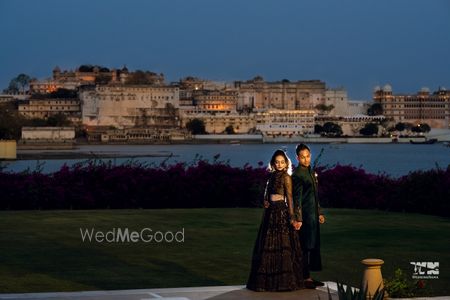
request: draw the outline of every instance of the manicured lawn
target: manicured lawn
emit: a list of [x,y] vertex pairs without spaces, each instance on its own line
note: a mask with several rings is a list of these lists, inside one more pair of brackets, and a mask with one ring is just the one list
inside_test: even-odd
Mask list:
[[[189,209],[133,210],[53,211],[0,211],[0,293],[23,292],[145,288],[245,284],[250,266],[251,253],[262,213],[261,209]],[[424,215],[380,212],[364,210],[326,209],[327,221],[322,227],[322,248],[324,271],[313,275],[322,280],[337,280],[358,286],[363,270],[360,259],[374,257],[385,260],[382,270],[384,277],[390,277],[395,269],[400,268],[409,278],[413,272],[412,261],[425,262],[440,262],[439,279],[429,280],[435,295],[450,295],[450,242],[450,223],[448,219]],[[145,228],[163,232],[184,230],[184,242],[154,242],[104,243],[82,241],[80,228],[106,232],[119,228],[140,231]]]

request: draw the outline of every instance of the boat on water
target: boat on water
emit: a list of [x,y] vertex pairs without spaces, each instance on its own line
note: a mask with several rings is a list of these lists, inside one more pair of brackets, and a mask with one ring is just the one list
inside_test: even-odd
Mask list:
[[427,139],[423,141],[416,141],[410,140],[410,143],[413,144],[433,144],[437,142],[438,140],[434,138],[432,139]]

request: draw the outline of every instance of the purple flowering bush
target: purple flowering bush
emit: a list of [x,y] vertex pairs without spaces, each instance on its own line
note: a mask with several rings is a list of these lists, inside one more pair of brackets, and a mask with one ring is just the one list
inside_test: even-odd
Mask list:
[[364,169],[351,166],[345,166],[337,165],[331,168],[319,168],[319,195],[321,206],[326,207],[369,209],[377,209],[389,211],[411,212],[438,215],[448,217],[450,216],[450,167],[445,170],[441,169],[435,169],[424,171],[415,171],[399,178],[392,178],[385,174],[379,174],[375,175],[366,173]]
[[[92,161],[70,167],[65,165],[59,171],[49,174],[44,174],[39,171],[30,171],[15,173],[0,171],[0,210],[61,209],[180,208],[207,207],[254,207],[261,206],[265,184],[268,174],[261,162],[257,168],[247,165],[239,168],[230,166],[227,162],[218,161],[218,154],[212,162],[199,158],[190,163],[178,163],[171,165],[150,166],[134,162],[116,166],[111,163]],[[368,174],[364,169],[351,166],[337,165],[333,167],[321,167],[317,169],[319,181],[319,196],[322,207],[350,208],[413,212],[446,216],[450,216],[450,170],[435,169],[426,171],[416,171],[399,178],[392,178],[385,174]]]
[[387,208],[387,202],[395,189],[396,185],[394,180],[384,174],[375,175],[367,173],[364,169],[351,166],[336,165],[332,168],[318,168],[319,178],[319,192],[320,202],[322,206],[327,207],[367,209],[383,209]]
[[96,209],[109,208],[113,209],[124,208],[180,208],[203,207],[253,207],[259,205],[263,196],[266,172],[262,167],[254,168],[248,165],[241,168],[232,167],[227,163],[215,160],[211,163],[200,159],[190,164],[182,163],[150,167],[137,163],[129,163],[117,166],[111,164],[94,161],[69,167],[65,165],[57,172],[50,174],[43,174],[39,172],[6,173],[0,171],[0,188],[2,195],[0,202],[0,209],[7,210],[38,209]]

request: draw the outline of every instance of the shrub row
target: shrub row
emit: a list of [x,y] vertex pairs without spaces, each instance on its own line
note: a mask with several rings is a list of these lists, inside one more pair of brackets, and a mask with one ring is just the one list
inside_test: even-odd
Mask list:
[[319,194],[322,206],[327,207],[371,209],[377,209],[390,211],[411,212],[444,216],[450,217],[450,168],[444,169],[435,169],[424,171],[415,171],[399,178],[392,178],[384,174],[375,175],[366,173],[363,169],[350,166],[342,166],[338,165],[332,168],[319,170]]
[[[261,164],[256,168],[246,165],[241,168],[231,167],[228,163],[215,160],[210,162],[201,159],[189,164],[181,163],[172,165],[148,166],[131,162],[120,166],[94,161],[69,167],[64,165],[57,173],[45,174],[38,171],[29,171],[20,173],[0,172],[0,209],[5,210],[55,209],[108,209],[131,208],[182,208],[205,207],[255,207],[261,204],[265,184],[268,174]],[[450,216],[450,170],[437,169],[413,172],[400,178],[392,178],[384,174],[369,174],[360,168],[339,165],[329,168],[319,168],[319,193],[322,207],[371,209],[378,209]]]
[[1,194],[0,209],[22,210],[27,209],[97,209],[108,208],[112,209],[125,208],[180,208],[203,207],[254,207],[262,197],[266,172],[263,168],[254,168],[247,165],[242,168],[234,168],[223,162],[210,163],[204,160],[199,160],[189,165],[183,163],[167,166],[150,167],[136,163],[131,163],[115,166],[110,163],[91,161],[85,164],[79,164],[72,167],[64,166],[57,172],[50,174],[43,174],[39,172],[7,173],[0,173],[0,188]]

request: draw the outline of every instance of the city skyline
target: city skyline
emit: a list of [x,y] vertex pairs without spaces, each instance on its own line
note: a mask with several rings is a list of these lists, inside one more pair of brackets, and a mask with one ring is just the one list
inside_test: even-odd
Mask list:
[[4,43],[0,58],[0,89],[6,88],[12,78],[23,72],[39,79],[51,77],[51,71],[56,65],[63,69],[73,69],[83,64],[96,64],[111,68],[121,68],[124,64],[131,70],[142,69],[164,74],[167,82],[176,81],[185,76],[194,76],[204,79],[220,81],[247,80],[259,74],[269,81],[288,79],[292,81],[317,79],[325,81],[329,88],[345,87],[351,99],[368,100],[372,98],[372,91],[375,86],[390,83],[395,93],[414,93],[424,86],[433,91],[442,86],[450,89],[450,70],[447,65],[450,42],[447,38],[450,26],[450,3],[445,1],[430,1],[384,0],[373,3],[362,3],[356,0],[336,1],[323,1],[316,3],[288,1],[281,4],[271,1],[126,1],[86,1],[66,2],[51,0],[23,2],[0,0],[0,34]]

